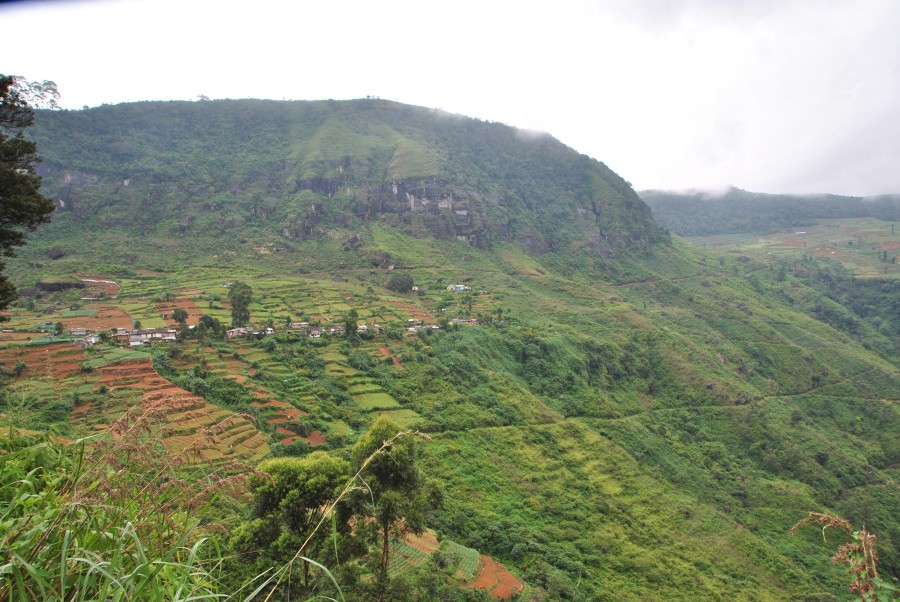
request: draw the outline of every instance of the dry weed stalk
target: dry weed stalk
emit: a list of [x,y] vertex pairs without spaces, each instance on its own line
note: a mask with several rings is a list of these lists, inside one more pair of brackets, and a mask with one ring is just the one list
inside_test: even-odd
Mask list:
[[853,578],[848,589],[855,594],[859,595],[862,602],[878,602],[879,578],[877,567],[878,559],[875,545],[876,536],[864,528],[860,531],[855,531],[850,523],[843,518],[825,513],[810,512],[807,517],[795,524],[789,532],[794,536],[801,526],[814,523],[822,526],[823,540],[828,529],[837,529],[844,532],[852,538],[852,542],[840,546],[837,553],[832,559],[832,564],[845,564],[850,565],[848,571]]
[[[143,541],[151,541],[162,546],[180,529],[173,516],[194,515],[210,504],[216,495],[223,492],[236,498],[245,490],[248,475],[256,472],[255,468],[237,461],[217,466],[204,460],[203,451],[220,444],[216,433],[222,433],[237,417],[231,415],[211,425],[196,435],[189,445],[178,453],[167,452],[162,443],[173,432],[166,419],[170,414],[182,410],[182,405],[176,395],[130,407],[97,438],[82,460],[83,471],[72,492],[71,503],[80,505],[101,504],[109,508],[119,508],[130,517],[147,517],[132,524]],[[203,475],[185,476],[185,471],[202,466]],[[79,490],[78,484],[88,485]]]

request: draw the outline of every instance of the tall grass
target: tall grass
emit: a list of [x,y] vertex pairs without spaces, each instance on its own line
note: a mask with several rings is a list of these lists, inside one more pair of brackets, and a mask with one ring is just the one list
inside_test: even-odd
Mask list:
[[[314,527],[289,561],[250,580],[237,592],[224,593],[219,577],[226,553],[210,535],[224,529],[201,519],[210,517],[209,505],[218,493],[244,491],[243,480],[253,468],[233,465],[230,477],[210,467],[190,469],[191,449],[176,456],[166,453],[159,442],[167,435],[161,419],[167,409],[164,403],[128,412],[102,434],[70,443],[44,435],[21,435],[10,429],[0,436],[0,602],[36,600],[59,602],[149,600],[184,601],[281,599],[281,590],[289,590],[294,565],[305,562],[320,570],[334,588],[338,600],[345,598],[332,572],[304,554],[315,534],[331,520],[335,539],[335,508],[348,494],[366,488],[361,476],[373,458],[410,431],[399,433],[382,444],[321,512]],[[214,439],[215,426],[207,434]]]
[[170,456],[159,443],[166,434],[159,425],[166,406],[162,404],[126,413],[102,435],[69,443],[43,436],[22,436],[10,431],[0,438],[0,602],[15,600],[195,600],[218,599],[215,573],[221,553],[214,541],[203,534],[214,532],[216,526],[206,525],[201,533],[198,517],[218,492],[233,487],[237,477],[214,472],[203,478],[185,472],[187,455]]

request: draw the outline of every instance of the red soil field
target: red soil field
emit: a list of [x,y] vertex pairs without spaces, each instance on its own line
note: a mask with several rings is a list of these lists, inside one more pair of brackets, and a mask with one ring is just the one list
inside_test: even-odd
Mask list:
[[524,588],[523,584],[507,571],[503,565],[490,557],[485,555],[481,555],[481,570],[478,576],[471,586],[488,592],[492,596],[501,599],[509,599]]
[[165,439],[164,443],[170,451],[177,454],[188,450],[199,459],[220,460],[230,457],[259,457],[260,452],[265,453],[269,450],[265,438],[244,415],[232,414],[213,405],[170,382],[156,372],[149,359],[122,362],[99,369],[100,382],[115,390],[132,389],[142,393],[141,401],[147,408],[155,407],[165,412],[167,427],[174,433]]
[[11,369],[17,362],[22,361],[27,366],[21,375],[25,376],[45,376],[56,379],[62,379],[80,372],[80,364],[84,361],[85,357],[82,350],[66,345],[52,345],[25,349],[15,348],[0,350],[0,361],[6,368]]
[[186,298],[179,298],[174,301],[157,303],[156,306],[161,315],[169,315],[165,320],[166,324],[172,328],[179,324],[171,317],[176,308],[180,308],[186,311],[188,315],[186,322],[187,326],[199,324],[199,318],[203,315],[203,311],[196,305],[192,299]]
[[292,435],[281,440],[281,443],[288,445],[298,440],[302,440],[313,446],[321,445],[327,442],[327,440],[324,434],[318,431],[313,431],[308,437],[301,437],[293,434],[293,432],[278,426],[276,430],[280,434],[287,434]]
[[63,324],[66,330],[73,328],[80,327],[85,328],[93,332],[109,331],[114,328],[126,328],[131,329],[133,326],[131,318],[128,313],[116,307],[103,305],[91,305],[90,308],[96,310],[94,316],[62,318],[59,319]]
[[[393,356],[392,359],[394,367],[398,369],[402,369],[404,368],[402,364],[399,359],[395,356]],[[390,350],[386,347],[382,346],[379,350],[382,356],[385,357],[391,356]]]
[[4,342],[25,341],[41,336],[41,335],[31,332],[12,332],[8,333],[0,333],[0,342]]
[[324,444],[328,441],[325,435],[319,431],[313,431],[306,437],[300,437],[305,441],[312,446],[316,446]]

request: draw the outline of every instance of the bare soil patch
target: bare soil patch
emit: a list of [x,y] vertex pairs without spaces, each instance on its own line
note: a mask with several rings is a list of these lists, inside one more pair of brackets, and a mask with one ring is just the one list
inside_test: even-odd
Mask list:
[[383,357],[391,357],[394,367],[398,369],[403,369],[404,367],[401,362],[396,356],[392,356],[390,351],[387,347],[381,346],[379,351]]
[[116,298],[122,290],[119,284],[112,280],[102,275],[78,274],[79,279],[86,285],[82,292],[82,299],[92,299],[106,297]]
[[192,299],[186,298],[179,298],[174,301],[157,303],[156,307],[162,316],[169,316],[164,318],[167,325],[171,327],[178,326],[178,323],[171,317],[176,309],[184,309],[187,313],[186,324],[190,326],[199,324],[199,318],[203,315],[203,311],[198,307]]
[[108,331],[114,328],[126,328],[131,329],[133,325],[132,320],[129,314],[117,307],[105,305],[90,305],[91,309],[95,309],[96,313],[93,316],[61,318],[60,319],[66,329],[77,328],[85,328],[90,331],[95,332]]
[[80,364],[85,358],[84,353],[79,349],[61,345],[51,345],[24,349],[20,348],[13,348],[0,350],[0,361],[7,369],[11,368],[19,361],[23,362],[26,366],[22,376],[45,376],[56,379],[63,379],[80,372]]
[[509,599],[515,594],[523,590],[524,585],[518,580],[500,563],[490,557],[485,555],[481,555],[480,564],[481,569],[478,576],[471,586],[489,593],[490,595],[499,599]]
[[410,314],[412,318],[428,323],[431,323],[435,321],[432,315],[418,306],[412,304],[400,302],[387,302],[386,305],[400,310]]
[[327,441],[326,435],[319,431],[313,431],[306,437],[299,437],[312,446],[324,445]]
[[28,332],[11,332],[9,333],[0,333],[0,342],[15,342],[26,341],[38,336],[41,336],[36,333]]

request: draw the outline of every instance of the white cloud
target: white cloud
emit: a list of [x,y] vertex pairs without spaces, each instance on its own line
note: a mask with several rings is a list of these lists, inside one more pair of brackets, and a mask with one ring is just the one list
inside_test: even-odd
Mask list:
[[728,186],[771,192],[834,192],[862,194],[899,191],[900,125],[893,115],[900,93],[900,38],[893,30],[900,21],[900,3],[893,0],[830,1],[770,0],[723,2],[712,0],[574,0],[560,3],[462,0],[441,2],[347,0],[341,3],[260,0],[255,2],[147,0],[25,4],[0,5],[6,48],[27,48],[26,52],[6,56],[0,70],[58,82],[66,107],[146,99],[194,99],[198,96],[306,99],[377,96],[543,131],[608,164],[640,189]]

